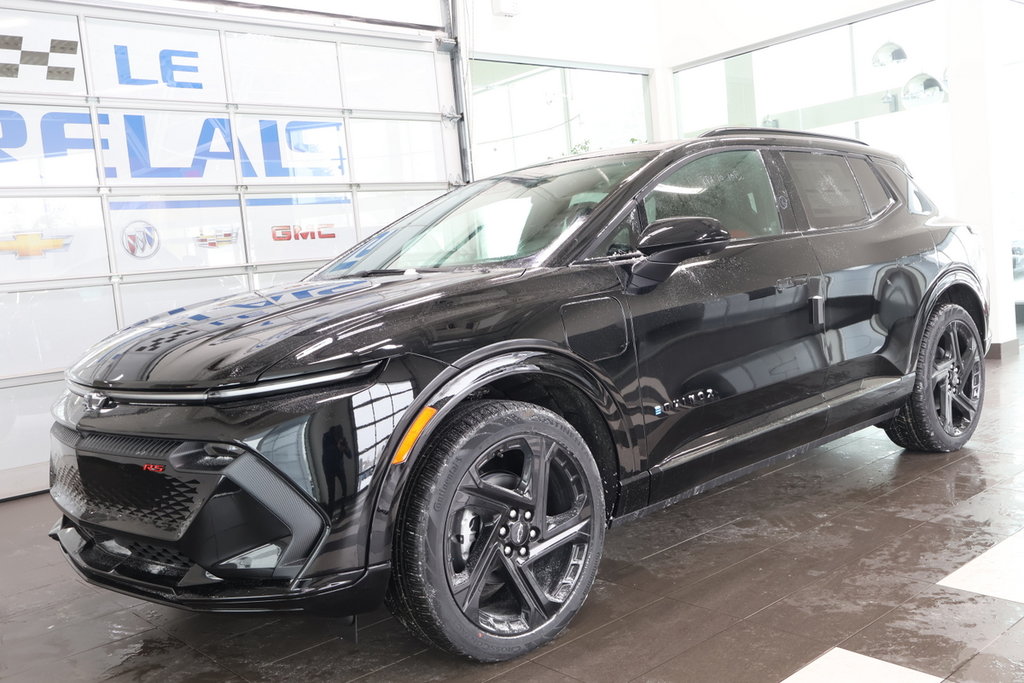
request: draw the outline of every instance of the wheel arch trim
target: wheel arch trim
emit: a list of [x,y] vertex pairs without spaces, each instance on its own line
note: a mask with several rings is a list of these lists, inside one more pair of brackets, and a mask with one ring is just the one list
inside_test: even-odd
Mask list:
[[[385,449],[385,472],[377,491],[367,550],[369,563],[390,559],[393,534],[403,494],[425,446],[447,416],[474,392],[500,379],[525,374],[545,375],[568,383],[583,393],[603,417],[611,433],[621,435],[625,442],[612,438],[620,471],[624,463],[624,455],[635,452],[637,444],[631,432],[623,401],[581,361],[563,348],[545,340],[521,340],[517,342],[504,342],[472,352],[455,362],[426,387],[409,408]],[[422,429],[404,461],[394,465],[390,460],[413,423],[426,407],[437,411]]]
[[989,323],[989,304],[981,280],[976,273],[964,264],[955,264],[947,269],[938,276],[923,297],[919,315],[915,321],[912,339],[913,343],[908,371],[912,371],[916,368],[920,351],[920,343],[927,325],[928,320],[944,295],[953,287],[964,286],[969,290],[975,299],[981,311],[983,327],[981,331],[984,350],[987,354],[991,340],[991,327]]

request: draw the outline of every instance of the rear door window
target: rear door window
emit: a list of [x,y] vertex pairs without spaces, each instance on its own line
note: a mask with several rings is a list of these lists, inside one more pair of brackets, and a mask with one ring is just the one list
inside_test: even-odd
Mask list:
[[846,159],[842,155],[804,152],[784,152],[783,157],[790,171],[807,218],[809,228],[816,229],[855,224],[867,220],[869,215],[856,179]]

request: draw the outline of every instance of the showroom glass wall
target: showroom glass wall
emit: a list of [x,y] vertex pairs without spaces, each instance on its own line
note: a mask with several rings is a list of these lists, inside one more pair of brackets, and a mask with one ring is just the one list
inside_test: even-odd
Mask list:
[[479,59],[470,60],[471,91],[470,114],[474,176],[478,178],[554,158],[648,141],[650,128],[647,101],[647,76],[643,74],[581,68],[570,68]]
[[0,317],[0,468],[4,494],[24,466],[44,486],[49,407],[61,389],[61,371],[94,342],[128,323],[200,300],[296,280],[354,242],[461,181],[456,130],[440,112],[454,110],[448,55],[435,52],[433,32],[374,29],[373,34],[140,13],[27,1],[0,11]]
[[[958,39],[945,2],[936,0],[679,71],[674,73],[678,134],[688,138],[706,129],[722,125],[761,126],[800,129],[859,138],[881,148],[899,151],[924,188],[947,214],[958,215],[953,159],[950,102],[957,97],[957,84],[949,79],[950,41]],[[976,144],[992,144],[994,220],[1009,224],[1016,240],[1005,249],[1004,262],[993,265],[1013,268],[1019,339],[1024,340],[1024,227],[1016,200],[1023,177],[1019,144],[1006,144],[1019,138],[1019,113],[1024,107],[1024,45],[1019,38],[1024,30],[1024,4],[1010,0],[993,0],[984,6],[991,24],[985,60],[970,77],[988,80],[990,119]]]

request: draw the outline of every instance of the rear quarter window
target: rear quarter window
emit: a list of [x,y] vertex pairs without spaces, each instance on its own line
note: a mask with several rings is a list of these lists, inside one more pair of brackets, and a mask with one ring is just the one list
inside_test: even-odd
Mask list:
[[875,172],[865,159],[857,158],[847,159],[860,187],[865,201],[872,216],[876,216],[884,211],[892,203],[892,199]]
[[807,217],[809,228],[817,229],[858,223],[868,219],[868,212],[852,170],[844,157],[840,155],[804,152],[784,152],[782,156],[788,166]]

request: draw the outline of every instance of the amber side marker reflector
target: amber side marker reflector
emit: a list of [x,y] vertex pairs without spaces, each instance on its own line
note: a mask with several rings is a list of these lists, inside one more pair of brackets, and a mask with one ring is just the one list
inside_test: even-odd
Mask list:
[[427,406],[422,409],[411,424],[394,455],[392,460],[392,464],[401,464],[405,461],[423,430],[437,412],[435,408]]

